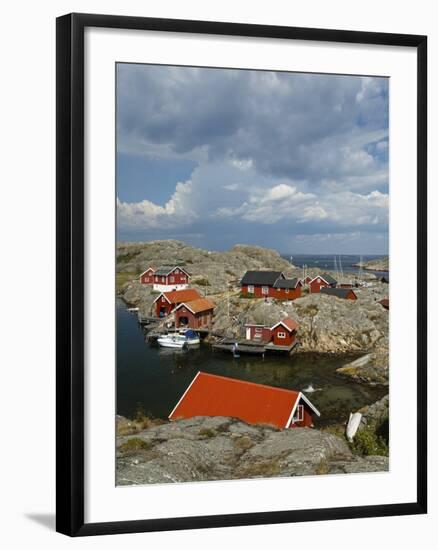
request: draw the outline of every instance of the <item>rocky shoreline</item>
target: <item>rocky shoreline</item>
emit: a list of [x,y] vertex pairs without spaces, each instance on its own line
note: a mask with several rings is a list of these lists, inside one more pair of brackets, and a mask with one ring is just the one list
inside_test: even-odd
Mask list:
[[[247,269],[277,269],[285,271],[290,277],[302,275],[301,270],[284,259],[275,251],[258,247],[237,245],[227,252],[211,252],[191,247],[177,241],[156,241],[151,243],[121,243],[118,247],[118,272],[122,274],[139,273],[148,265],[156,265],[163,261],[185,265],[192,275],[191,286],[210,299],[215,303],[214,322],[207,343],[214,343],[219,338],[243,338],[245,324],[251,323],[272,325],[285,316],[293,317],[299,324],[297,352],[345,355],[364,355],[366,359],[347,364],[337,373],[356,381],[371,384],[388,384],[389,315],[378,301],[387,296],[388,286],[372,277],[370,286],[356,289],[357,301],[344,300],[321,294],[309,294],[292,301],[266,300],[240,297],[239,280]],[[119,296],[128,304],[139,308],[140,315],[150,317],[153,303],[158,294],[149,286],[140,284],[137,278],[130,278],[119,290]],[[311,270],[317,275],[318,270]]]
[[299,428],[280,430],[264,425],[249,425],[236,419],[225,417],[198,417],[150,426],[133,432],[133,422],[121,417],[117,417],[117,485],[135,485],[192,481],[228,480],[309,475],[318,475],[389,471],[389,458],[380,454],[358,454],[347,442],[345,437],[317,429]]
[[[119,243],[117,267],[121,282],[118,293],[125,303],[139,308],[140,315],[150,317],[153,303],[158,294],[149,286],[139,284],[138,275],[149,265],[172,264],[184,266],[191,272],[191,286],[215,303],[214,321],[206,342],[212,344],[222,337],[243,338],[246,323],[272,325],[288,315],[299,323],[297,353],[346,356],[346,364],[337,370],[337,375],[368,385],[388,385],[389,313],[378,302],[388,294],[388,287],[370,274],[371,285],[356,289],[357,301],[344,300],[321,294],[308,294],[292,301],[267,300],[241,297],[239,281],[247,269],[280,269],[290,277],[302,277],[302,271],[285,260],[275,251],[257,247],[237,245],[227,252],[203,251],[176,241],[156,241],[151,243]],[[348,443],[344,435],[345,424],[321,429],[296,428],[291,430],[279,430],[269,426],[249,425],[236,419],[221,417],[199,417],[171,422],[143,420],[139,422],[117,417],[117,481],[119,485],[250,478],[380,471],[388,471],[388,438],[389,401],[387,396],[380,401],[361,410],[362,420],[353,443]],[[320,274],[320,270],[314,269],[311,274]]]
[[353,267],[362,267],[362,269],[372,271],[376,271],[389,272],[389,257],[385,257],[383,258],[370,260],[366,262],[360,262],[356,264],[353,264]]

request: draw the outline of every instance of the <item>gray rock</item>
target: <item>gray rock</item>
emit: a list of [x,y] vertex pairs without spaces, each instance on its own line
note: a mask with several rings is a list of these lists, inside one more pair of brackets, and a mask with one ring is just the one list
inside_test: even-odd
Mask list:
[[[265,426],[247,424],[234,419],[222,417],[197,417],[187,420],[177,421],[146,429],[133,436],[122,436],[117,438],[117,483],[121,485],[249,478],[359,472],[387,470],[388,461],[383,457],[361,457],[353,455],[344,439],[329,433],[307,428],[297,428],[289,430],[280,430]],[[146,442],[147,446],[123,445],[131,438]]]

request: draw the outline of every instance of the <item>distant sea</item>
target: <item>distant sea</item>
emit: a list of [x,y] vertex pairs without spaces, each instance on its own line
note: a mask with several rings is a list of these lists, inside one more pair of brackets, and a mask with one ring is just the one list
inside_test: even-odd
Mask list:
[[[344,273],[358,273],[360,269],[352,265],[358,263],[361,261],[366,262],[373,259],[379,259],[388,255],[335,255],[323,255],[301,254],[282,254],[282,257],[286,259],[296,266],[299,267],[307,266],[308,270],[312,268],[316,268],[324,270],[335,271],[341,271],[339,264],[340,263]],[[337,268],[335,264],[335,258],[338,265]]]

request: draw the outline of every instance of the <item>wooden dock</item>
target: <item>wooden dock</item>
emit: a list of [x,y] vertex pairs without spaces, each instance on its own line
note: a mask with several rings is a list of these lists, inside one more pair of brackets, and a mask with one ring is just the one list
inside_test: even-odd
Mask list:
[[[297,344],[296,341],[288,346],[275,345],[271,342],[256,342],[244,339],[225,339],[225,338],[212,345],[213,350],[227,351],[237,355],[244,354],[251,354],[264,356],[267,351],[277,351],[291,353]],[[237,349],[234,347],[237,342]]]
[[265,347],[266,351],[279,351],[292,352],[293,349],[297,346],[298,342],[296,341],[292,343],[292,344],[288,346],[276,345],[271,342],[266,345]]

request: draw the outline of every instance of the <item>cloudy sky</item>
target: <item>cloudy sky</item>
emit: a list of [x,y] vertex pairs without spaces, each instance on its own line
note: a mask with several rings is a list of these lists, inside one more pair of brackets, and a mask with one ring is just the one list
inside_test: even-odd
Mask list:
[[225,250],[237,243],[260,244],[286,253],[387,254],[388,239],[388,79],[382,78],[124,64],[117,64],[117,179],[118,235],[120,240],[145,240],[173,238],[207,249]]

